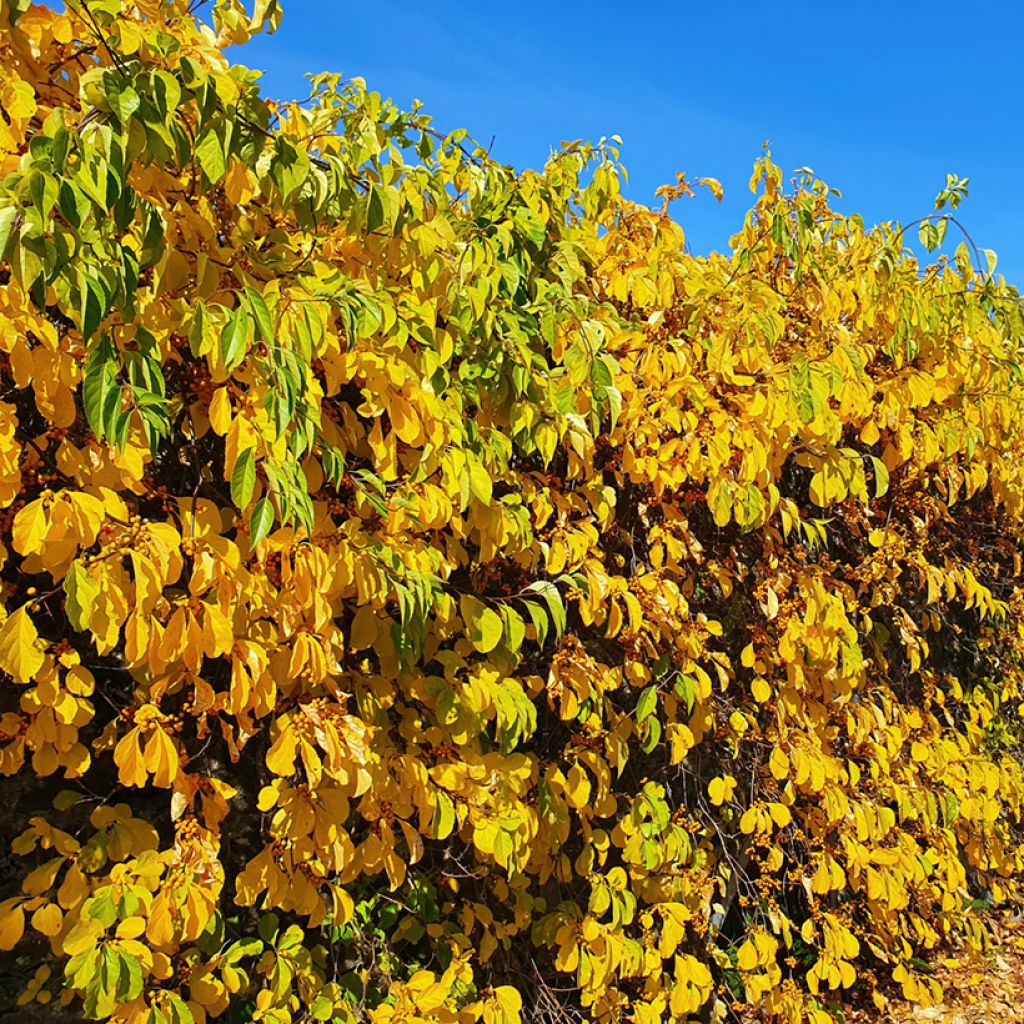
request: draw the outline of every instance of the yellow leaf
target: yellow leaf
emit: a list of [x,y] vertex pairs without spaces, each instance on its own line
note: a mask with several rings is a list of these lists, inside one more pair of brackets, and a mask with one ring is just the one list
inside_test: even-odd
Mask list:
[[38,896],[48,891],[52,886],[58,872],[65,862],[65,857],[61,856],[52,859],[36,868],[27,875],[22,882],[22,889],[27,895]]
[[495,1024],[518,1024],[523,1003],[522,998],[517,989],[509,985],[502,985],[494,989],[493,998],[501,1012],[501,1016],[495,1019]]
[[407,399],[402,394],[394,394],[387,405],[394,431],[402,441],[411,446],[420,444],[423,439],[423,432],[421,420],[416,411]]
[[885,539],[885,531],[881,529],[874,529],[869,534],[869,542],[872,546],[877,548],[883,546]]
[[159,892],[154,899],[150,909],[146,930],[146,935],[152,945],[158,947],[168,946],[173,941],[175,924],[171,906],[171,896],[166,889]]
[[379,621],[373,607],[364,604],[358,608],[352,623],[348,640],[350,647],[354,650],[358,651],[367,649],[373,645],[376,640],[379,630]]
[[695,744],[695,738],[692,731],[688,726],[677,723],[670,723],[665,730],[670,742],[670,759],[672,764],[678,764],[684,760]]
[[24,933],[25,917],[20,898],[16,897],[0,902],[0,950],[12,950]]
[[28,683],[42,667],[45,660],[36,628],[28,614],[27,605],[23,605],[0,626],[0,668],[20,683]]
[[142,787],[146,785],[148,775],[138,743],[141,734],[139,728],[134,728],[117,743],[114,752],[114,760],[119,770],[119,778],[122,785]]
[[37,107],[35,93],[30,82],[16,79],[12,75],[9,79],[5,77],[3,84],[2,99],[4,108],[9,119],[25,120],[31,118],[36,111]]
[[105,518],[105,510],[103,502],[92,494],[71,491],[64,494],[64,500],[70,504],[78,537],[78,543],[80,547],[89,547],[94,543]]
[[484,505],[489,505],[492,498],[492,481],[485,468],[476,458],[471,456],[468,460],[468,467],[470,490],[471,494]]
[[739,948],[737,956],[737,965],[740,970],[747,971],[752,971],[757,968],[759,961],[757,949],[755,944],[749,937]]
[[44,935],[51,936],[58,934],[61,929],[63,921],[63,915],[59,907],[53,903],[47,903],[36,909],[32,916],[31,922],[34,929]]
[[206,603],[204,607],[203,631],[204,641],[204,650],[208,657],[217,657],[230,652],[234,644],[234,637],[231,621],[216,604]]
[[68,869],[57,893],[58,902],[65,909],[71,909],[77,906],[89,895],[91,890],[85,876],[77,864],[72,864]]
[[241,160],[233,157],[229,162],[228,171],[222,183],[226,194],[233,205],[240,205],[248,202],[254,194],[253,185],[255,177]]
[[860,431],[860,437],[861,441],[868,445],[873,445],[880,439],[881,435],[878,427],[874,420],[868,420],[863,426]]
[[208,413],[211,427],[215,433],[221,436],[226,435],[231,425],[232,411],[229,390],[225,385],[216,390],[211,400]]
[[731,799],[737,784],[736,779],[730,776],[717,776],[710,781],[708,787],[708,791],[711,801],[714,805],[719,806]]
[[587,774],[577,762],[572,767],[566,776],[565,789],[566,800],[573,808],[580,808],[586,805],[590,799],[591,785]]
[[134,939],[143,934],[146,929],[146,923],[145,919],[139,916],[133,916],[124,919],[118,923],[116,930],[116,936],[120,939]]
[[718,179],[711,177],[702,177],[698,179],[698,184],[708,188],[712,193],[718,202],[722,202],[724,195],[723,187]]
[[278,776],[287,776],[293,773],[297,749],[297,738],[294,730],[286,725],[268,751],[266,757],[266,762],[268,769]]
[[770,756],[769,761],[769,766],[772,774],[775,779],[781,781],[788,777],[790,765],[788,757],[780,748],[776,747]]
[[21,509],[15,517],[12,529],[13,547],[20,554],[38,553],[41,551],[49,523],[43,499],[39,497]]
[[160,726],[152,730],[146,744],[144,756],[146,769],[153,773],[153,783],[160,788],[169,788],[178,771],[179,763],[178,751],[174,742]]

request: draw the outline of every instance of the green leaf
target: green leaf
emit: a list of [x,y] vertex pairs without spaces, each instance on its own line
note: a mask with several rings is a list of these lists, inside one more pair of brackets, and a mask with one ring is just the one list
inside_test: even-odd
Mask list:
[[531,601],[523,601],[535,630],[537,645],[541,648],[545,646],[549,625],[548,615],[545,610],[537,602]]
[[309,1006],[309,1014],[315,1019],[321,1021],[327,1021],[331,1019],[334,1009],[334,1002],[322,995],[318,995]]
[[205,305],[201,302],[197,302],[194,309],[188,333],[190,351],[192,355],[198,358],[204,355],[207,349],[206,337],[210,327],[210,318]]
[[596,358],[591,365],[590,372],[591,379],[594,384],[604,388],[611,387],[614,381],[613,373],[607,356],[601,355]]
[[165,997],[169,1005],[171,1024],[195,1024],[195,1018],[187,1003],[182,1000],[180,996],[170,991],[165,991]]
[[638,700],[635,713],[635,717],[638,724],[643,722],[654,713],[657,707],[657,687],[651,684],[642,691]]
[[253,449],[249,448],[240,453],[232,473],[230,483],[231,498],[236,507],[240,509],[246,508],[252,499],[255,487],[256,478],[254,454]]
[[231,371],[241,362],[247,349],[249,317],[245,309],[240,305],[233,310],[221,332],[220,339],[220,349],[223,362],[226,370]]
[[121,410],[118,408],[113,418],[113,427],[108,431],[112,437],[115,446],[120,450],[124,450],[127,442],[127,437],[130,424],[130,412],[127,410]]
[[273,525],[275,516],[271,502],[268,497],[263,497],[255,505],[252,512],[249,525],[250,542],[250,548],[254,548],[269,532]]
[[[26,229],[28,224],[22,224],[20,235],[20,244],[13,248],[10,259],[11,268],[18,283],[27,291],[34,290],[44,271],[44,264],[39,251],[45,252],[45,242],[32,236]],[[40,293],[37,301],[42,305],[43,297]]]
[[499,608],[503,622],[503,632],[505,639],[505,646],[512,654],[519,650],[525,637],[525,627],[522,617],[508,604],[504,604]]
[[121,401],[122,397],[119,385],[110,389],[105,396],[101,413],[103,428],[103,433],[112,443],[117,444],[117,434],[121,421]]
[[80,323],[83,341],[88,342],[95,333],[106,311],[106,297],[98,282],[82,273],[78,276],[81,295]]
[[321,454],[321,464],[326,477],[336,489],[343,479],[346,464],[344,454],[330,444],[323,443]]
[[88,422],[96,437],[102,439],[111,432],[120,404],[121,392],[117,377],[119,366],[116,360],[116,350],[108,337],[104,337],[101,343],[90,352],[86,360],[83,384],[83,404]]
[[122,1001],[127,1002],[135,999],[142,992],[143,984],[142,970],[139,961],[133,956],[120,954],[120,964],[119,979],[117,989],[117,998]]
[[59,175],[64,172],[68,153],[71,146],[71,134],[63,124],[63,115],[60,113],[61,123],[53,130],[52,143],[52,162],[54,171]]
[[890,479],[888,470],[884,462],[880,459],[874,456],[870,456],[871,462],[874,470],[875,484],[875,497],[881,497],[888,492]]
[[16,206],[7,206],[0,209],[0,259],[5,258],[7,249],[13,230],[14,221],[19,211]]
[[220,132],[213,129],[207,129],[202,135],[196,145],[195,151],[196,157],[203,172],[211,185],[215,185],[226,174],[226,161]]
[[257,956],[263,951],[264,943],[260,938],[250,937],[237,940],[229,946],[221,958],[222,963],[230,966],[239,962],[247,956]]
[[556,632],[556,636],[559,641],[564,634],[567,621],[566,611],[562,602],[560,594],[556,586],[549,581],[538,581],[525,588],[529,592],[536,593],[544,600]]
[[513,219],[518,229],[534,247],[539,248],[544,244],[546,234],[545,227],[539,216],[532,210],[522,206],[513,213]]
[[676,696],[685,703],[687,714],[693,714],[693,703],[696,695],[697,681],[691,676],[680,676],[676,681],[672,688],[676,691]]
[[306,180],[310,174],[311,166],[308,154],[299,150],[283,136],[278,136],[275,148],[275,155],[270,164],[269,175],[280,191],[283,199],[287,200]]
[[303,940],[304,934],[301,928],[295,924],[290,924],[278,938],[276,945],[277,949],[282,952],[297,948]]
[[[150,207],[145,219],[146,226],[139,263],[140,270],[145,270],[155,265],[163,255],[165,244],[165,227],[164,222],[158,210]],[[145,208],[145,203],[141,208]]]
[[86,797],[84,793],[72,790],[60,790],[53,799],[52,805],[56,811],[65,811],[82,802]]
[[793,358],[790,371],[790,393],[795,403],[802,422],[811,423],[822,409],[822,399],[813,389],[811,368],[807,359],[801,355]]
[[649,717],[646,722],[646,731],[643,739],[641,743],[641,748],[644,753],[649,753],[655,748],[661,737],[663,730],[661,722],[657,717]]
[[88,918],[99,921],[105,928],[109,927],[117,920],[118,914],[112,896],[112,890],[110,886],[100,889],[99,893],[91,897],[82,905],[82,913]]
[[246,286],[245,291],[252,314],[255,321],[258,336],[268,345],[274,344],[276,337],[270,312],[265,300],[259,292],[250,286]]
[[138,94],[127,80],[113,72],[105,74],[104,91],[107,99],[120,124],[125,125],[140,106],[140,98]]
[[371,233],[381,228],[385,221],[385,210],[383,194],[380,185],[371,185],[367,203],[367,231]]
[[494,610],[475,597],[467,594],[460,597],[460,609],[468,637],[475,648],[482,653],[486,653],[494,649],[502,637],[503,627],[501,618]]
[[261,916],[257,924],[257,928],[259,936],[265,943],[272,944],[275,942],[280,925],[280,917],[275,913],[271,912]]
[[959,812],[959,802],[954,791],[946,790],[940,798],[940,807],[942,814],[942,821],[946,828],[950,827],[955,820]]

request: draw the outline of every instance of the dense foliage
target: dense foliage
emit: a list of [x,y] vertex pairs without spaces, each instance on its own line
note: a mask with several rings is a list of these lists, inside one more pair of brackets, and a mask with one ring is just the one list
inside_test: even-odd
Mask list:
[[[274,106],[222,51],[276,20],[276,3],[219,0],[205,26],[182,0],[68,0],[63,10],[0,0],[0,670],[0,768],[13,867],[0,881],[0,944],[28,1019],[60,992],[75,1014],[133,1024],[320,1021],[425,1024],[723,1019],[748,1004],[770,1019],[821,1024],[848,998],[935,1000],[929,958],[955,939],[983,949],[988,935],[975,907],[1017,901],[1022,873],[1021,663],[1024,652],[1024,393],[1018,296],[969,245],[921,267],[898,229],[835,214],[825,185],[803,174],[788,193],[767,154],[755,168],[756,203],[727,255],[691,256],[667,205],[691,190],[682,177],[658,212],[624,201],[614,147],[566,144],[539,173],[501,167],[460,133],[440,135],[421,111],[402,112],[355,80],[316,76],[309,102]],[[965,184],[952,178],[918,233],[933,251],[942,241]]]

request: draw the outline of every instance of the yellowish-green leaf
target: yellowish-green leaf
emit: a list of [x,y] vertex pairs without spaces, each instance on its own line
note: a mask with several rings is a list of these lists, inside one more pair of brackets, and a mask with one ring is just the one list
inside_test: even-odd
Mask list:
[[468,637],[475,648],[482,653],[486,653],[494,649],[500,641],[503,630],[501,617],[494,610],[472,595],[463,595],[460,599],[460,609]]

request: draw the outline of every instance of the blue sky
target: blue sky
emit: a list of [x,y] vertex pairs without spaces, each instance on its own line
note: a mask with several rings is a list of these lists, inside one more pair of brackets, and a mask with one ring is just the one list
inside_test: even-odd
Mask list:
[[843,193],[840,209],[861,213],[868,222],[914,219],[928,213],[948,170],[970,178],[970,195],[960,217],[978,245],[997,250],[1000,272],[1024,291],[1024,7],[1005,1],[972,6],[948,2],[692,3],[639,0],[629,5],[601,0],[521,0],[500,6],[462,0],[374,0],[362,3],[284,0],[284,19],[277,34],[258,38],[232,56],[266,72],[264,92],[279,99],[304,96],[306,72],[325,70],[364,76],[369,86],[405,105],[418,97],[441,129],[465,127],[503,162],[536,167],[564,139],[621,135],[631,198],[653,204],[655,187],[673,181],[677,170],[720,178],[727,194],[721,207],[706,193],[672,207],[695,252],[724,248],[749,205],[749,173],[765,139],[786,173],[805,164]]

